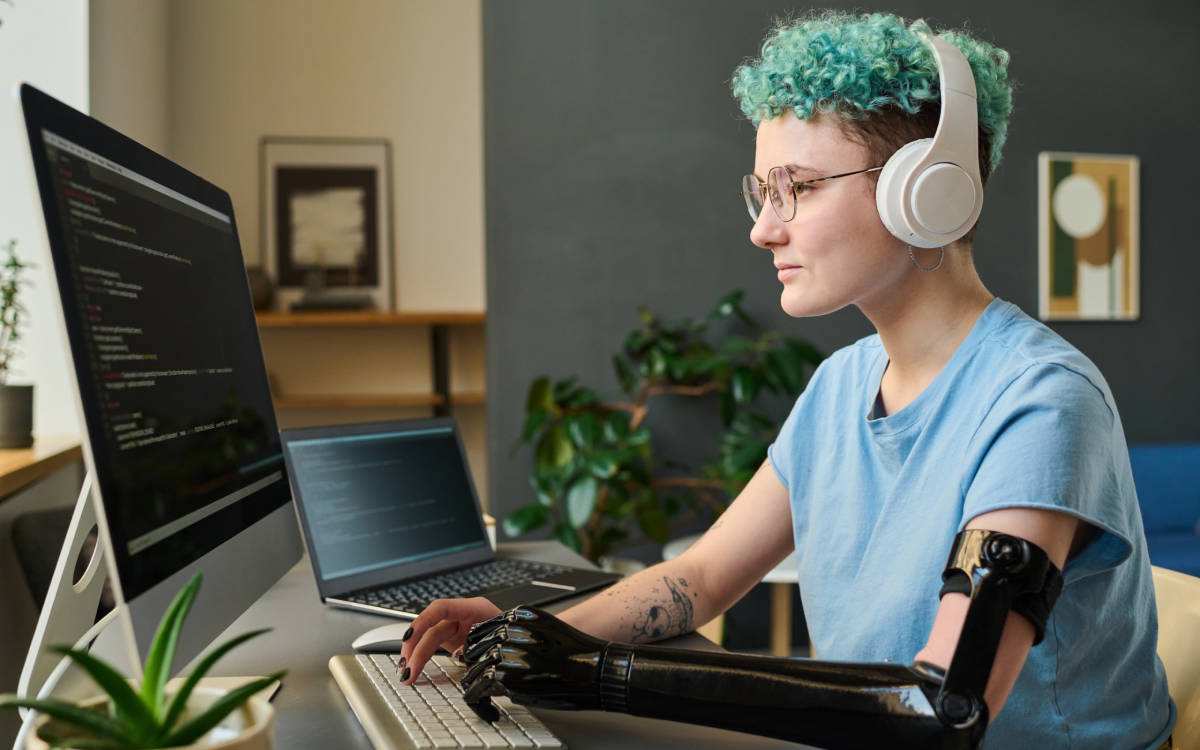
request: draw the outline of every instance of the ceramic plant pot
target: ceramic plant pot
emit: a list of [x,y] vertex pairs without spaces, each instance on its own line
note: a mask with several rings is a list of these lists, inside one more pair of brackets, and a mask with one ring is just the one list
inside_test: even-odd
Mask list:
[[[173,750],[274,750],[274,728],[275,718],[272,704],[256,695],[229,715],[197,742]],[[186,709],[177,726],[181,726],[223,696],[226,691],[214,688],[196,687]],[[30,732],[25,744],[25,750],[49,750],[49,745],[36,736],[36,732]],[[81,704],[85,707],[94,707],[102,705],[106,698],[96,698]],[[39,724],[45,723],[49,717],[44,717]]]
[[0,385],[0,448],[29,448],[33,443],[32,427],[33,423],[33,385]]

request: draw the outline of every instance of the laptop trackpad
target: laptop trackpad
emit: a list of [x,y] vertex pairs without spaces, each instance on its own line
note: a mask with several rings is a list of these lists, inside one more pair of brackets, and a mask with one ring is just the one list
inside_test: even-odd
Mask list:
[[507,610],[518,606],[540,604],[573,595],[575,591],[571,589],[543,586],[530,583],[506,588],[490,592],[486,592],[482,595],[502,610]]

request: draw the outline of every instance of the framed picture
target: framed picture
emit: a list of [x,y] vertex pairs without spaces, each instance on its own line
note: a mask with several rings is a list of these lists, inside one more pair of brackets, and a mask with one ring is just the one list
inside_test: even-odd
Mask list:
[[1139,160],[1135,156],[1044,152],[1039,155],[1039,315],[1044,320],[1137,320],[1140,311],[1139,288],[1140,255],[1139,242]]
[[393,309],[390,142],[380,139],[293,138],[268,136],[261,141],[263,267],[276,285],[276,305],[285,310],[297,307],[347,309],[360,308]]

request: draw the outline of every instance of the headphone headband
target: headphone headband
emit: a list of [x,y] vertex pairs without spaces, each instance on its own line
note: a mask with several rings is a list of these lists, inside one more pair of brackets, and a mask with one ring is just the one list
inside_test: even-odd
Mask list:
[[907,143],[891,157],[881,172],[876,197],[881,220],[893,235],[910,245],[927,248],[945,246],[965,235],[975,223],[982,206],[983,193],[979,167],[977,89],[969,63],[955,45],[941,38],[921,33],[921,37],[930,47],[939,71],[941,110],[935,137]]

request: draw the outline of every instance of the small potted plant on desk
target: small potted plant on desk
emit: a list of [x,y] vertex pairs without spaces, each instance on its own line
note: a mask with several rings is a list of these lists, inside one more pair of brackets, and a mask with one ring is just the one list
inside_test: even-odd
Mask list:
[[104,695],[77,705],[57,700],[23,699],[13,695],[0,696],[0,708],[29,708],[46,714],[25,746],[29,750],[52,747],[79,750],[125,750],[180,747],[214,750],[270,750],[273,746],[274,711],[270,703],[255,695],[286,675],[281,671],[227,692],[197,685],[217,660],[233,648],[269,630],[265,629],[244,633],[213,649],[173,691],[168,690],[168,678],[183,623],[202,583],[198,572],[175,598],[162,619],[146,659],[145,672],[139,691],[114,668],[85,652],[65,647],[54,647],[77,664],[97,683]]
[[26,310],[19,300],[21,290],[26,281],[23,274],[27,266],[16,255],[16,240],[12,239],[6,245],[4,262],[0,267],[0,448],[26,448],[32,445],[33,397],[33,384],[13,385],[8,383],[13,358],[18,351],[17,344],[21,337],[20,332]]

